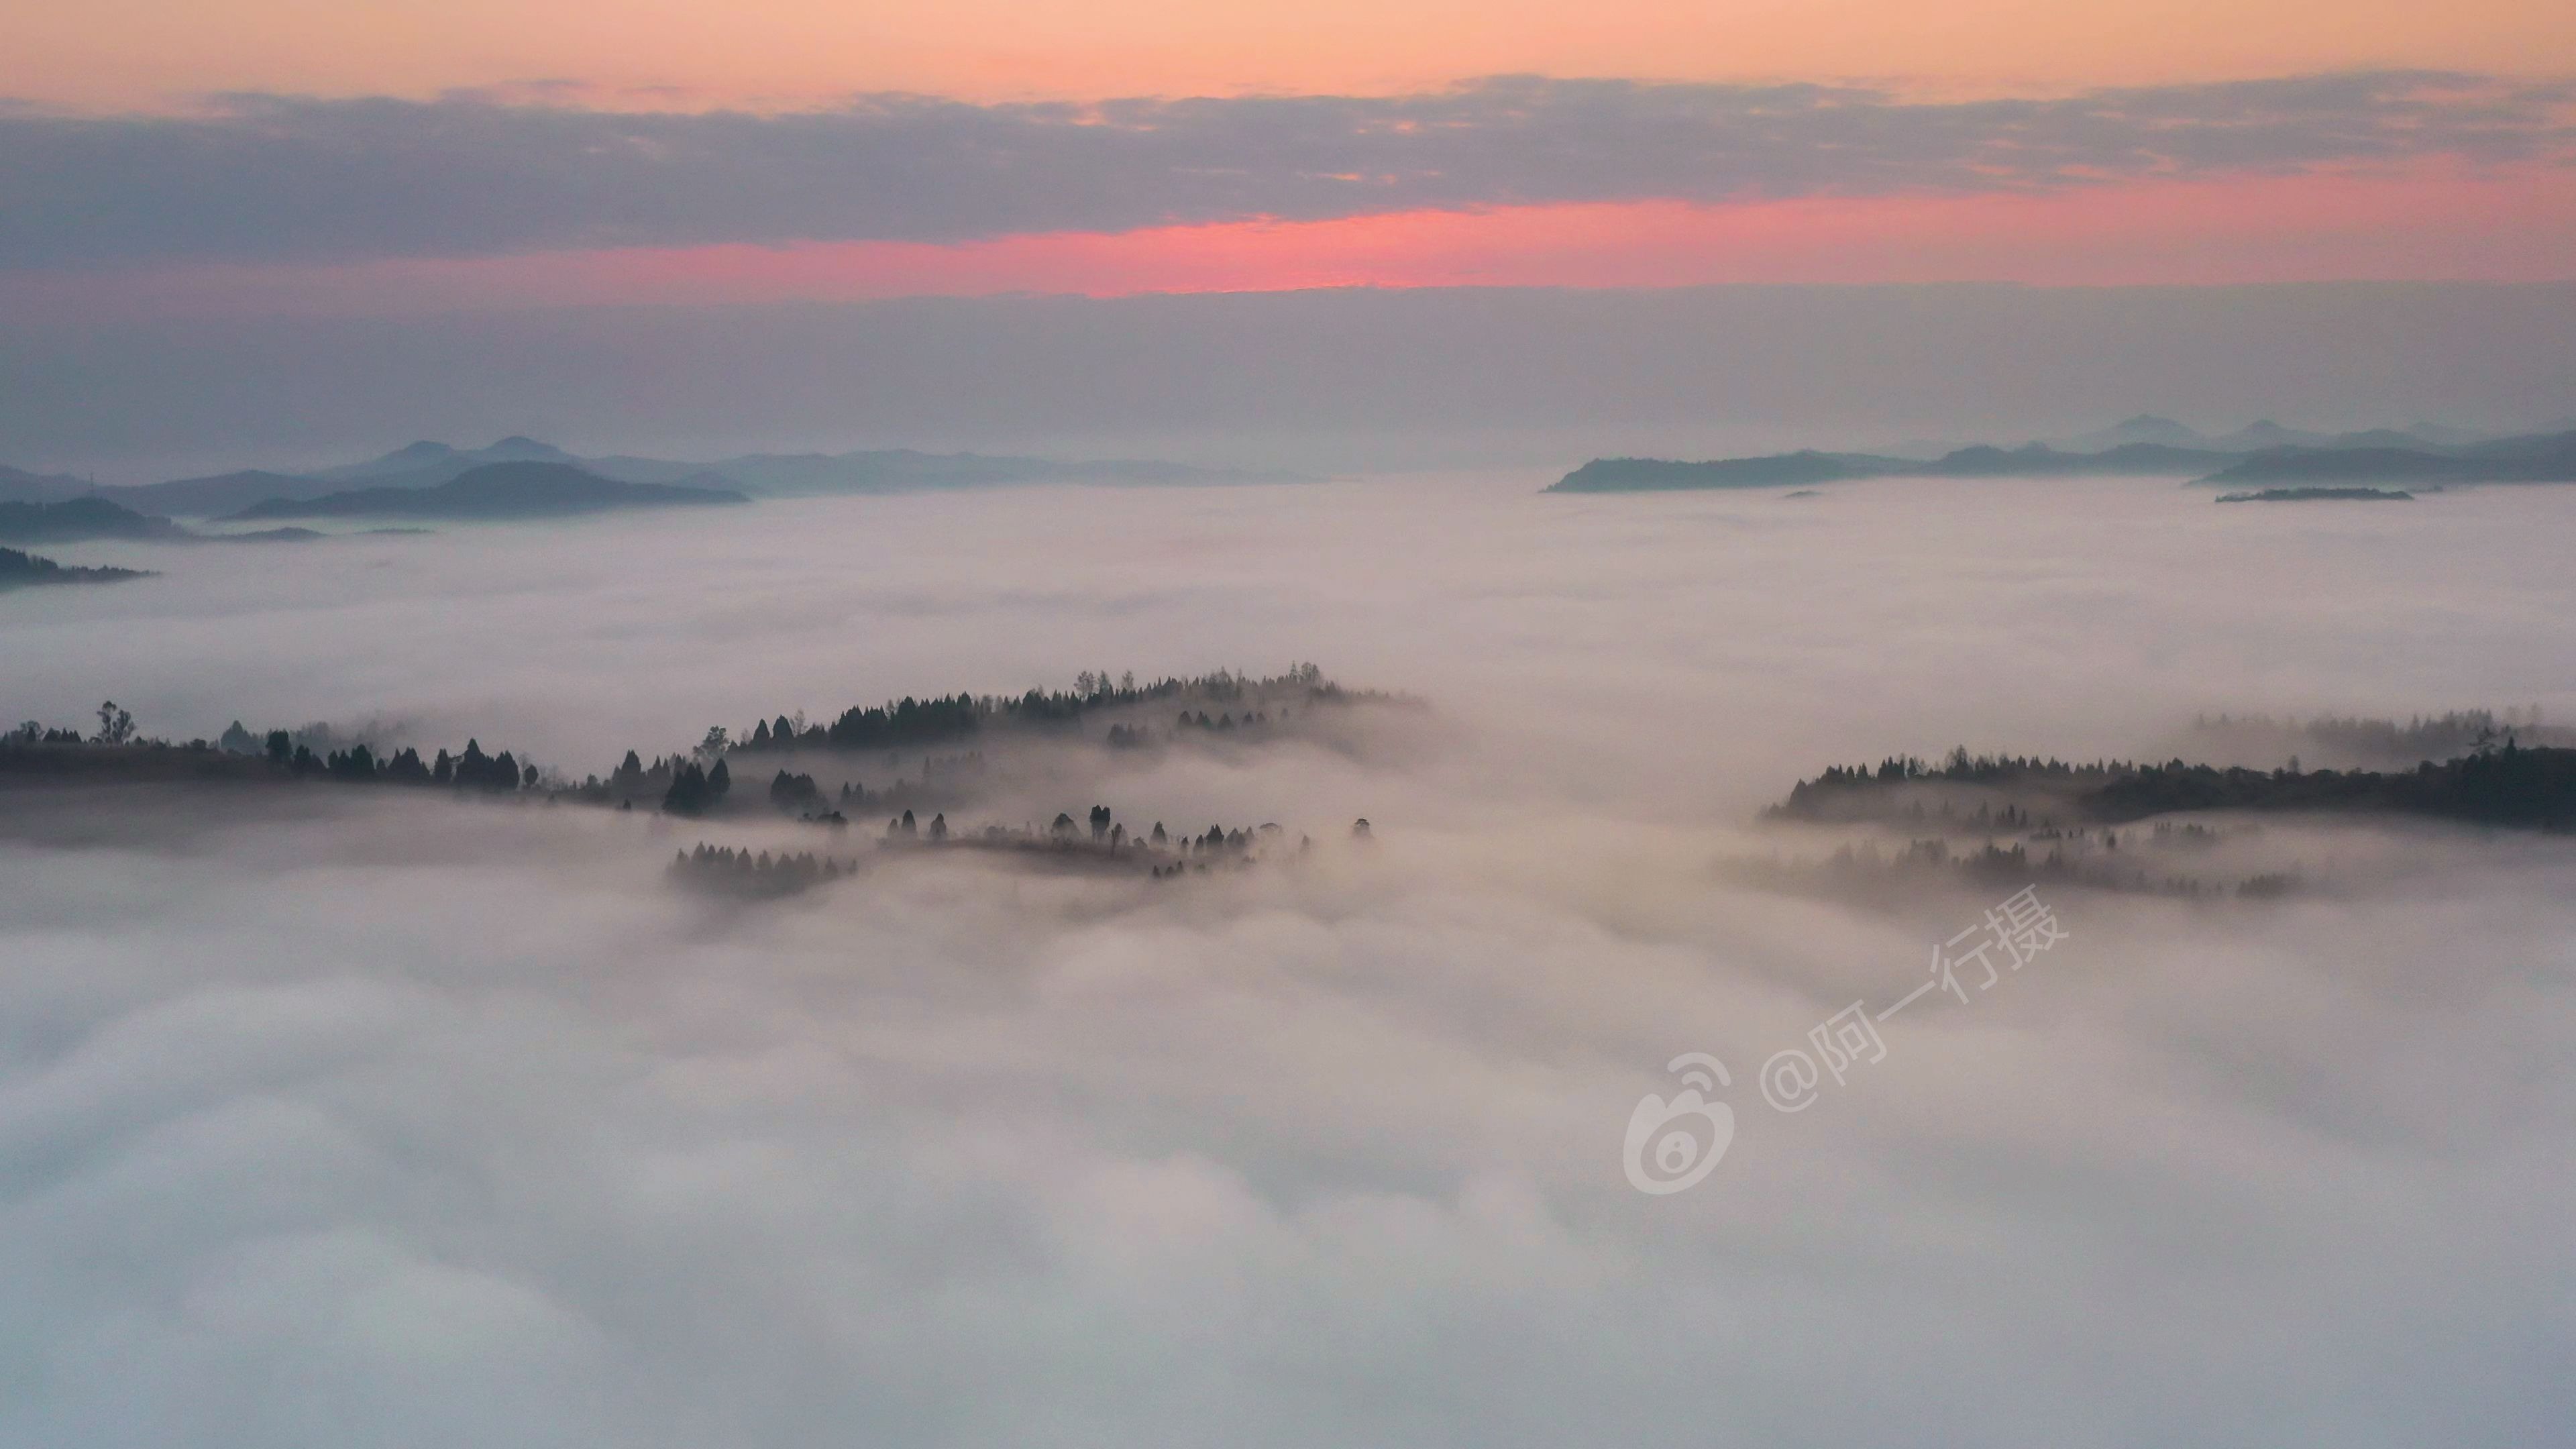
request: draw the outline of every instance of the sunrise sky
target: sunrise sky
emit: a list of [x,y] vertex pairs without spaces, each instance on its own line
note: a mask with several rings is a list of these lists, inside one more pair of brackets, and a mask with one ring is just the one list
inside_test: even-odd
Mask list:
[[2533,0],[2033,3],[2029,0],[1502,3],[954,3],[936,6],[363,0],[116,0],[0,10],[0,292],[19,304],[148,312],[374,312],[559,302],[679,302],[1495,284],[1624,287],[1733,282],[2235,283],[2362,279],[2533,281],[2576,273],[2576,7]]
[[436,0],[95,0],[82,6],[14,4],[0,18],[12,93],[29,101],[94,110],[153,109],[221,91],[425,97],[451,88],[563,82],[655,107],[805,106],[864,91],[902,91],[989,100],[1280,93],[1384,94],[1437,87],[1463,77],[1509,73],[1744,81],[1870,78],[1960,94],[2006,95],[2357,69],[2414,68],[2541,76],[2576,53],[2576,10],[2541,0],[2106,0],[2095,5],[2012,0],[1597,0],[1577,7],[1549,0],[1310,0],[1223,4],[1194,0],[949,0],[934,6],[820,0]]

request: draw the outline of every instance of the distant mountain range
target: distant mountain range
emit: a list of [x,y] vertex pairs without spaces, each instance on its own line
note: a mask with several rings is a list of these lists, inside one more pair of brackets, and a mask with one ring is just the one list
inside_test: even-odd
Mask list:
[[1806,452],[1694,462],[1638,458],[1594,459],[1569,473],[1546,492],[1617,492],[1784,487],[1882,477],[2169,476],[2229,487],[2397,482],[2420,484],[2576,481],[2576,431],[2464,442],[2437,441],[2421,432],[2382,430],[2333,435],[2305,434],[2263,422],[2222,438],[2209,438],[2170,420],[2143,416],[2071,442],[2100,444],[2092,450],[2072,450],[2035,442],[2011,449],[1975,444],[1927,461],[1871,454]]
[[2287,447],[2254,454],[2200,481],[2221,486],[2395,482],[2422,485],[2576,481],[2576,431],[2504,439],[2443,449],[2384,447],[2341,449]]
[[0,502],[44,503],[68,500],[88,495],[93,489],[87,480],[63,474],[43,475],[0,465]]
[[480,464],[444,481],[424,486],[379,486],[332,492],[309,498],[271,498],[228,516],[226,522],[305,518],[426,518],[490,520],[560,517],[623,509],[746,504],[751,500],[734,489],[618,481],[566,463],[546,461],[511,461]]
[[1550,486],[1549,492],[1618,492],[1799,486],[1882,477],[1987,477],[2076,475],[2191,476],[2239,461],[2237,455],[2151,443],[2125,443],[2098,453],[2073,453],[2036,443],[2009,450],[1983,444],[1959,449],[1931,461],[1917,461],[1880,455],[1807,451],[1788,454],[1694,462],[1630,458],[1595,459]]
[[273,498],[312,498],[347,486],[308,477],[253,470],[148,485],[101,488],[96,496],[113,500],[140,512],[203,518],[222,516]]
[[[1286,472],[1204,467],[1149,460],[1062,461],[1023,457],[925,453],[912,450],[880,450],[836,454],[748,455],[705,465],[706,472],[734,482],[755,495],[784,496],[847,493],[887,493],[1047,484],[1122,485],[1190,487],[1314,482],[1311,476]],[[683,466],[621,456],[591,460],[587,467],[633,481],[661,481],[651,470]]]
[[[299,527],[220,533],[198,533],[162,516],[141,513],[104,498],[86,497],[50,503],[0,502],[0,541],[58,543],[109,539],[177,543],[299,542],[325,538],[326,534]],[[383,532],[419,530],[373,530]]]
[[2385,428],[2332,434],[2293,429],[2269,420],[2258,421],[2227,435],[2207,435],[2173,419],[2141,414],[2102,430],[2058,441],[2056,445],[2070,452],[2094,453],[2132,442],[2239,455],[2284,447],[2327,448],[2453,446],[2476,442],[2489,435],[2431,424],[2415,424],[2403,430]]
[[432,441],[417,442],[368,461],[298,472],[253,469],[151,484],[93,488],[82,479],[0,467],[0,500],[41,503],[91,496],[107,498],[142,513],[197,518],[233,516],[274,501],[310,501],[357,489],[424,489],[446,484],[476,469],[497,464],[541,463],[570,467],[615,482],[675,486],[767,496],[900,492],[1036,484],[1105,484],[1191,486],[1315,481],[1301,474],[1192,466],[1151,460],[1080,461],[892,450],[823,454],[750,454],[706,464],[624,455],[584,458],[535,439],[513,436],[475,450]]

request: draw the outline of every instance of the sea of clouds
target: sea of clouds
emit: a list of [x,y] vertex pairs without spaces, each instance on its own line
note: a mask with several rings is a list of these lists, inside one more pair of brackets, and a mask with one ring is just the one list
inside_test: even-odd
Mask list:
[[[1851,1001],[1888,1004],[1923,980],[1927,949],[1992,903],[1968,890],[1874,913],[1734,884],[1721,861],[1798,849],[1751,822],[1799,774],[1897,752],[2181,753],[2195,711],[2398,713],[2515,703],[2576,719],[2562,553],[2576,494],[2503,488],[2372,507],[2225,507],[2161,482],[1889,482],[1782,496],[1538,497],[1528,477],[1457,476],[1212,490],[1090,488],[766,503],[745,510],[280,546],[62,548],[161,578],[0,598],[8,715],[71,723],[112,695],[155,734],[371,719],[452,748],[467,734],[577,776],[766,716],[938,691],[1065,687],[1078,669],[1267,672],[1309,656],[1346,683],[1413,693],[1352,751],[1305,746],[1104,758],[1063,807],[1191,826],[1273,820],[1320,843],[1306,866],[1160,883],[906,860],[784,903],[721,903],[669,888],[660,867],[695,840],[812,845],[792,828],[338,790],[241,802],[23,790],[0,813],[0,1442],[49,1445],[706,1444],[2528,1444],[2576,1418],[2576,1272],[2562,1241],[2576,1193],[2576,853],[2563,842],[2434,830],[2277,826],[2281,857],[2335,888],[2273,904],[2054,894],[2068,940],[1964,1005],[1936,993],[1884,1024],[1887,1054],[1794,1115],[1764,1104],[1755,1068]],[[1620,1161],[1630,1111],[1692,1050],[1730,1064],[1734,1143],[1696,1188],[1639,1194]]]

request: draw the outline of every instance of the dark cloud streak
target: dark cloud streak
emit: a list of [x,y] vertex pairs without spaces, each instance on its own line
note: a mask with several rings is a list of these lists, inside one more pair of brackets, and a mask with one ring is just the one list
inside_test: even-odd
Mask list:
[[2576,142],[2568,86],[2424,72],[2389,72],[2103,91],[2061,99],[1925,102],[1855,88],[1493,78],[1434,93],[1378,98],[1315,96],[987,106],[921,96],[870,95],[833,110],[772,115],[605,112],[510,103],[469,93],[430,102],[231,96],[202,116],[81,118],[0,109],[0,267],[478,255],[604,246],[866,240],[953,242],[1031,231],[1106,231],[1263,217],[1303,220],[1508,204],[2032,190],[2118,179],[2311,169],[2445,156],[2490,164],[2564,155]]

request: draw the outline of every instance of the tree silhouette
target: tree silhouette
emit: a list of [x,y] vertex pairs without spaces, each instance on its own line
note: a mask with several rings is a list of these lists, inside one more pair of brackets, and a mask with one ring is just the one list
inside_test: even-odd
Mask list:
[[663,800],[663,811],[677,815],[696,815],[704,812],[712,800],[706,773],[693,761],[677,769]]

